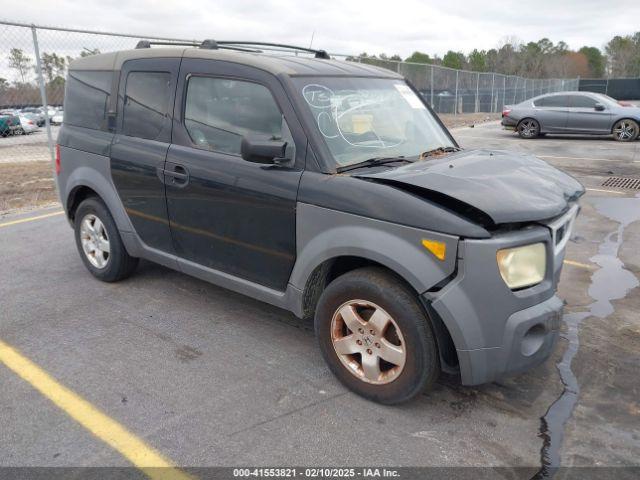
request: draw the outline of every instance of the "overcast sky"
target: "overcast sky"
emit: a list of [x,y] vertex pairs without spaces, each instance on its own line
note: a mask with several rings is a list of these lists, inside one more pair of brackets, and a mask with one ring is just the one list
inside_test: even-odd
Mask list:
[[602,0],[539,0],[524,2],[489,0],[480,1],[352,0],[220,0],[216,1],[194,0],[141,0],[129,2],[118,0],[28,0],[22,9],[5,10],[2,15],[5,19],[31,23],[140,34],[199,39],[208,38],[239,40],[259,40],[308,46],[315,31],[313,46],[337,53],[398,53],[404,57],[417,50],[442,56],[449,49],[465,51],[494,48],[506,37],[515,36],[526,42],[548,37],[555,43],[563,39],[573,50],[585,45],[601,47],[615,34],[628,34],[640,30],[640,0],[628,0],[620,9],[616,3]]

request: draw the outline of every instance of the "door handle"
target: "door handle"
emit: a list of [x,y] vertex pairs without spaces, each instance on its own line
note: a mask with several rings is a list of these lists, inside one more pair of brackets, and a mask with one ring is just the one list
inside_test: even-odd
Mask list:
[[167,168],[162,170],[165,178],[165,183],[168,185],[177,187],[182,188],[189,184],[189,172],[184,166],[176,164],[167,164]]

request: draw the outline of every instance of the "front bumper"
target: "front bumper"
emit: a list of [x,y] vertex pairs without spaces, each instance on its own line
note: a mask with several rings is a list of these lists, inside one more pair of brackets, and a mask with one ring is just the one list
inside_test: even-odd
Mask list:
[[498,380],[504,377],[524,372],[542,363],[550,356],[556,344],[559,332],[559,325],[563,307],[563,303],[556,295],[541,303],[515,313],[508,317],[504,327],[502,342],[500,346],[473,349],[457,349],[457,353],[462,384],[467,385],[476,385]]
[[[431,313],[437,315],[447,328],[456,348],[462,382],[465,386],[490,382],[511,374],[520,373],[541,363],[551,354],[557,339],[563,303],[555,294],[564,256],[564,249],[556,250],[550,228],[538,226],[524,230],[497,235],[487,240],[467,240],[460,242],[457,276],[440,291],[424,293],[424,302],[429,305]],[[518,291],[511,291],[501,278],[496,261],[496,250],[543,241],[547,250],[547,262],[545,279],[538,285]]]

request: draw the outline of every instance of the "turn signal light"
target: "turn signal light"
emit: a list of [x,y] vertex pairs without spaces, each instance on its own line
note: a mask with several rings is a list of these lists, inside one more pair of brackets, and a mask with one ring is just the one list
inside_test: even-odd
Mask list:
[[444,261],[446,257],[446,244],[442,242],[426,239],[422,239],[422,245],[434,255],[438,260]]

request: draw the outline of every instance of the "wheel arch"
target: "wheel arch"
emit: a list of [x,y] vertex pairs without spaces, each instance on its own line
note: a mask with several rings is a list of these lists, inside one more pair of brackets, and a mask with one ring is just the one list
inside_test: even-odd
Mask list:
[[325,260],[314,268],[305,285],[302,295],[302,317],[312,322],[317,304],[323,291],[332,281],[349,272],[360,268],[375,267],[394,277],[411,291],[421,306],[425,314],[425,319],[430,325],[436,339],[441,365],[443,370],[450,373],[456,372],[459,364],[456,348],[449,330],[439,316],[413,286],[391,267],[365,256],[351,255],[340,255]]
[[519,119],[516,125],[516,130],[518,127],[523,121],[528,120],[533,120],[537,122],[539,126],[539,132],[543,132],[543,124],[540,120],[540,119],[535,117],[535,116],[530,115],[526,115]]
[[344,274],[359,268],[368,267],[372,266],[381,268],[401,278],[396,272],[387,266],[379,262],[363,256],[345,254],[328,258],[324,260],[313,268],[311,273],[306,280],[302,294],[302,306],[303,318],[312,320],[320,296],[326,287],[335,279]]
[[119,232],[134,232],[133,227],[115,187],[111,180],[107,162],[106,166],[96,162],[98,166],[90,165],[84,158],[79,166],[80,160],[71,168],[63,168],[58,181],[61,199],[65,202],[64,206],[69,219],[72,219],[79,204],[87,196],[96,196],[105,204],[113,217]]
[[102,200],[100,196],[96,191],[89,187],[85,185],[78,185],[72,189],[67,196],[66,204],[67,206],[67,216],[70,221],[73,222],[75,221],[75,215],[79,205],[83,201],[88,198],[92,197],[96,197]]
[[614,134],[613,133],[614,128],[617,123],[624,120],[630,120],[634,122],[640,126],[640,120],[639,118],[635,118],[631,116],[619,116],[621,117],[616,117],[611,124],[610,133]]

